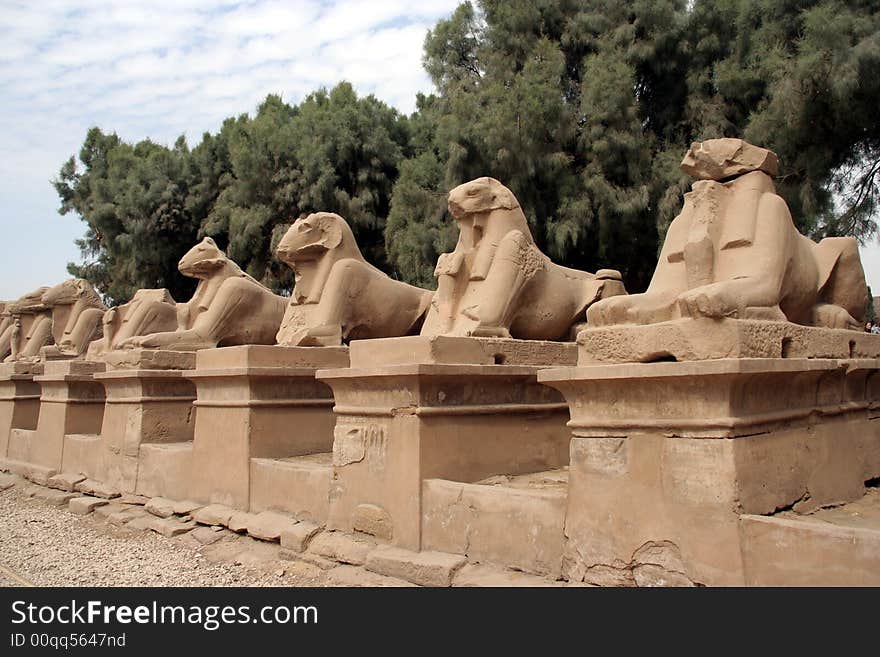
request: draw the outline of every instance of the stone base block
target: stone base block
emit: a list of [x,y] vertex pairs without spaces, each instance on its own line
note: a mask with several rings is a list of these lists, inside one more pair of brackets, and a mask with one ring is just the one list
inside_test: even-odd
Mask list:
[[412,364],[453,364],[551,366],[574,365],[577,359],[577,346],[571,343],[509,339],[505,338],[483,338],[436,336],[409,336],[405,337],[351,341],[351,367],[360,368]]
[[188,352],[164,350],[141,349],[112,351],[102,355],[97,359],[106,365],[107,371],[148,370],[190,370],[195,366],[196,358],[196,352]]
[[32,461],[31,445],[35,438],[36,433],[36,429],[11,429],[9,436],[9,440],[7,450],[7,456],[10,460],[28,463]]
[[189,498],[189,489],[192,476],[192,442],[183,442],[179,443],[148,443],[141,445],[139,452],[136,493],[150,497],[164,497],[183,500]]
[[332,449],[334,416],[332,412],[333,396],[329,386],[314,379],[318,367],[348,367],[348,347],[331,347],[240,346],[198,351],[196,369],[186,374],[195,383],[198,392],[193,464],[193,497],[199,501],[222,503],[238,509],[251,509],[251,458],[274,459],[328,452]]
[[[553,360],[538,357],[549,354],[555,358],[574,357],[569,345],[512,340],[486,341],[476,338],[431,338],[415,336],[402,339],[354,341],[351,346],[353,367],[346,370],[320,370],[316,377],[332,386],[336,403],[333,454],[334,477],[330,494],[329,528],[347,531],[358,529],[367,515],[382,520],[383,535],[399,546],[415,550],[421,547],[421,509],[422,481],[429,478],[472,483],[492,475],[537,472],[564,466],[568,460],[567,406],[558,394],[535,382],[540,366],[511,364],[518,359]],[[416,363],[366,367],[370,363],[394,360],[394,349],[408,350],[400,359],[493,362],[491,354],[502,342],[508,355],[504,365],[486,364]]]
[[279,459],[251,458],[251,476],[250,511],[257,512],[272,509],[284,511],[300,518],[305,518],[321,523],[327,522],[330,483],[332,478],[332,454],[326,453]]
[[67,434],[64,439],[64,448],[62,460],[62,472],[79,473],[90,478],[98,478],[100,474],[100,469],[102,449],[101,436],[97,434]]
[[731,358],[828,358],[841,359],[864,358],[880,358],[880,336],[849,330],[838,330],[797,325],[792,323],[760,320],[714,319],[703,318],[675,320],[651,325],[619,325],[604,327],[588,328],[578,334],[578,364],[626,362],[686,361]]
[[880,522],[871,527],[835,524],[807,519],[771,517],[745,515],[740,518],[740,529],[746,584],[752,586],[880,586]]
[[423,483],[422,518],[422,549],[465,555],[470,561],[490,562],[530,573],[557,578],[561,573],[564,538],[563,532],[566,506],[566,484],[533,489],[494,485],[467,484],[433,479]]
[[745,574],[739,534],[739,514],[771,514],[786,507],[805,513],[824,505],[840,504],[863,496],[866,482],[880,475],[880,422],[876,408],[880,375],[877,360],[842,361],[818,359],[732,359],[715,361],[594,366],[541,371],[538,378],[563,392],[570,403],[572,435],[563,574],[568,580],[607,585],[744,585]]

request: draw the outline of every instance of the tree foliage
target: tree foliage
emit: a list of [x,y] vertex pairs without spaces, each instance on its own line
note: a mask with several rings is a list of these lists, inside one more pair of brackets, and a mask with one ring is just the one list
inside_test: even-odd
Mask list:
[[184,296],[187,284],[174,270],[177,259],[199,235],[212,235],[247,271],[277,290],[290,289],[290,272],[273,260],[270,249],[288,223],[303,213],[318,210],[339,211],[351,224],[367,259],[397,277],[430,288],[437,255],[452,248],[458,232],[444,205],[448,189],[483,174],[501,179],[520,200],[538,245],[561,264],[593,271],[604,266],[620,269],[631,292],[645,289],[653,271],[660,242],[690,183],[677,166],[691,142],[719,136],[738,136],[778,152],[782,164],[778,184],[801,230],[815,237],[850,234],[865,240],[875,235],[880,186],[880,9],[873,0],[551,0],[465,2],[426,35],[423,62],[437,92],[417,97],[417,112],[405,118],[372,96],[358,98],[348,83],[312,94],[296,106],[269,95],[254,114],[227,119],[220,130],[189,150],[182,138],[170,149],[145,141],[132,146],[95,128],[88,133],[78,164],[72,159],[64,165],[56,182],[64,213],[74,210],[89,224],[80,245],[88,264],[70,267],[116,300],[125,300],[139,287],[165,285]]

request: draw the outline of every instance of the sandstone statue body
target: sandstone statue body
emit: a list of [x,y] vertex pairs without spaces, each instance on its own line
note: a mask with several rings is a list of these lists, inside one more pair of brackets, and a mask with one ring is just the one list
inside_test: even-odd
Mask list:
[[555,265],[534,243],[524,214],[513,193],[494,178],[483,177],[458,186],[449,193],[448,206],[460,229],[459,239],[454,251],[440,256],[435,272],[438,282],[438,289],[422,330],[422,335],[455,335],[550,340],[570,340],[573,327],[582,320],[584,311],[599,298],[626,293],[618,271],[602,270],[596,274]]
[[79,357],[85,353],[90,343],[101,336],[103,316],[107,309],[90,283],[84,279],[74,278],[65,281],[49,289],[42,296],[42,304],[52,309],[52,336],[55,344],[49,346],[48,357]]
[[277,256],[295,270],[296,282],[277,337],[278,344],[288,346],[330,346],[342,344],[342,340],[393,337],[417,333],[434,293],[392,279],[364,259],[347,222],[335,213],[318,212],[297,220],[285,234],[276,251]]
[[2,337],[3,341],[0,345],[0,356],[7,361],[28,360],[38,360],[41,347],[52,343],[52,310],[42,303],[43,294],[48,291],[49,287],[41,287],[8,304],[6,310],[9,316],[7,329]]
[[682,169],[698,179],[685,197],[683,209],[669,227],[653,278],[646,293],[605,300],[588,309],[588,325],[649,324],[690,317],[729,318],[787,321],[799,324],[832,328],[861,329],[866,311],[867,289],[856,242],[854,238],[828,238],[816,243],[797,232],[785,201],[777,194],[771,177],[777,173],[777,159],[774,153],[728,137],[694,144],[682,162]]
[[[181,273],[200,280],[191,301],[176,305],[177,330],[171,330],[127,338],[118,342],[121,348],[148,348],[187,351],[242,344],[273,344],[284,312],[285,299],[274,294],[242,270],[220,250],[211,238],[206,237],[181,258],[178,267]],[[162,298],[144,302],[138,312],[151,317],[165,317],[167,300]]]
[[88,350],[88,358],[97,360],[103,354],[118,348],[129,338],[163,332],[175,331],[178,327],[177,314],[177,305],[167,289],[139,289],[128,303],[110,309],[103,315],[103,337],[92,342]]

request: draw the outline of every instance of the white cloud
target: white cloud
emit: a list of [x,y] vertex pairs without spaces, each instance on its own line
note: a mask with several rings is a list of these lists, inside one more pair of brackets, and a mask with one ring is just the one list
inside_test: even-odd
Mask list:
[[85,230],[73,217],[57,217],[58,198],[49,182],[67,158],[78,151],[88,128],[95,124],[128,140],[148,138],[170,144],[183,132],[193,144],[204,131],[216,131],[224,117],[251,111],[270,92],[296,103],[313,90],[348,79],[362,95],[372,93],[406,113],[414,111],[415,93],[432,88],[421,66],[422,46],[427,29],[454,10],[460,0],[428,0],[416,3],[401,0],[82,0],[0,1],[0,120],[4,127],[0,141],[0,234],[4,236],[0,261],[0,300],[64,277],[66,263],[79,257],[72,240]]

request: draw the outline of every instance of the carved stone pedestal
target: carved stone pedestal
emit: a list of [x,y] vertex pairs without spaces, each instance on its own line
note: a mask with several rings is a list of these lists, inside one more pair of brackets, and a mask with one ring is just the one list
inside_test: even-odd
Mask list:
[[161,483],[167,479],[164,473],[151,466],[151,460],[142,452],[146,445],[183,445],[189,449],[193,435],[193,402],[195,398],[195,387],[182,373],[195,365],[195,352],[131,350],[107,353],[103,358],[109,370],[94,377],[106,390],[106,401],[97,459],[91,459],[98,472],[84,471],[88,463],[64,465],[66,471],[80,472],[96,478],[121,491],[153,496],[179,494],[185,490],[186,480],[174,484],[171,490],[165,490]]
[[564,393],[570,409],[572,438],[563,573],[569,580],[614,585],[691,584],[744,585],[744,557],[753,547],[739,536],[740,514],[766,515],[787,508],[803,513],[862,497],[866,482],[880,474],[880,360],[768,359],[725,359],[696,362],[598,365],[544,370],[538,374],[539,381]]
[[421,548],[422,481],[434,478],[470,483],[495,474],[516,474],[546,470],[566,464],[568,457],[567,409],[558,393],[536,383],[536,374],[542,366],[575,362],[574,344],[491,339],[412,336],[403,338],[355,341],[351,345],[351,369],[318,371],[317,378],[334,388],[336,422],[328,526],[335,529],[367,531],[403,547],[416,550]]
[[245,510],[251,508],[252,483],[259,487],[257,506],[261,508],[280,508],[293,512],[310,510],[298,508],[295,491],[285,489],[283,472],[271,486],[251,480],[252,467],[270,478],[278,474],[267,459],[281,460],[320,453],[329,453],[332,447],[334,417],[332,412],[333,396],[328,386],[315,380],[315,371],[319,368],[348,366],[348,348],[342,347],[239,346],[198,351],[195,369],[185,374],[197,387],[196,420],[193,453],[191,497],[198,501],[219,503]]
[[33,380],[35,373],[42,373],[42,365],[26,363],[1,363],[0,368],[0,459],[6,459],[9,438],[11,429],[35,430],[37,425],[40,405],[40,385]]
[[26,475],[41,483],[62,469],[66,437],[72,435],[97,435],[100,431],[104,406],[104,392],[102,387],[94,378],[94,374],[103,370],[105,365],[77,360],[50,361],[43,364],[43,374],[34,376],[33,381],[40,386],[40,401],[39,418],[35,429],[16,428],[10,431],[7,454],[9,461],[27,465]]

